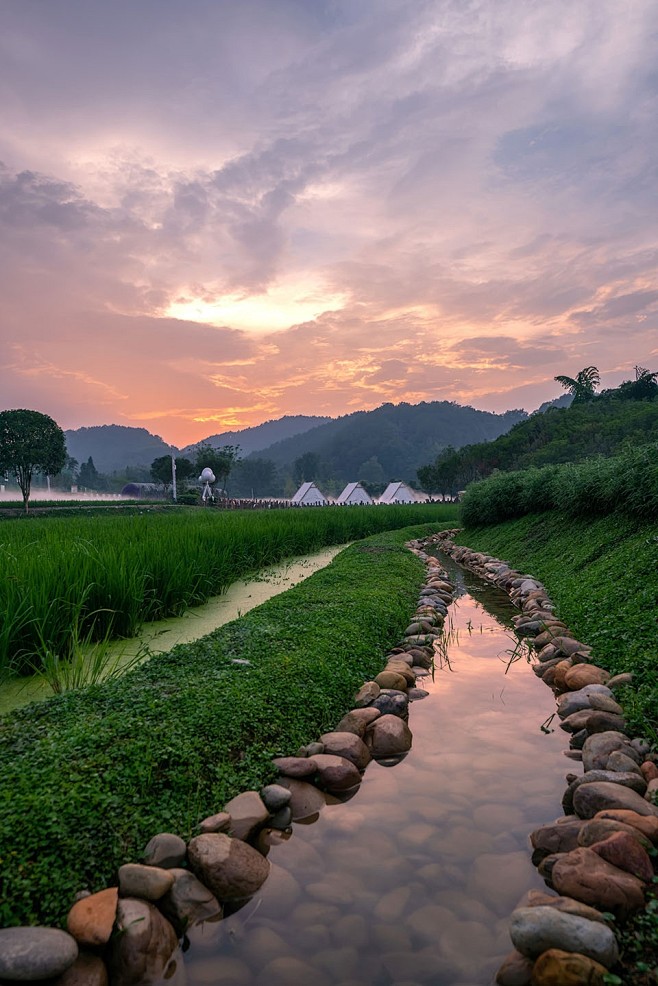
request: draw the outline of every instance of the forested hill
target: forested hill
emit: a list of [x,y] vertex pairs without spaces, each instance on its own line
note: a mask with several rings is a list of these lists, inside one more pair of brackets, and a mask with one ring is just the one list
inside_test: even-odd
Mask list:
[[143,428],[114,425],[99,426],[85,427],[65,432],[68,454],[82,464],[92,456],[95,468],[100,472],[110,474],[123,471],[127,467],[148,467],[155,458],[179,451],[165,442],[161,437],[152,434]]
[[394,479],[414,479],[417,468],[450,444],[456,447],[469,443],[491,440],[509,430],[512,425],[528,416],[522,409],[496,414],[449,402],[424,402],[417,405],[402,403],[398,405],[386,404],[372,411],[357,411],[270,446],[259,454],[281,467],[291,466],[295,460],[308,453],[318,456],[322,464],[322,472],[344,482],[359,478],[376,483]]
[[[259,425],[236,431],[225,432],[207,437],[203,442],[215,447],[220,447],[228,445],[239,445],[243,456],[258,452],[274,444],[330,421],[329,417],[323,416],[287,415],[279,419],[267,421]],[[188,455],[195,447],[191,445],[182,450],[182,455]]]
[[489,443],[470,444],[458,450],[446,450],[418,472],[419,478],[424,488],[439,492],[455,492],[475,480],[486,478],[495,470],[507,471],[578,461],[597,455],[609,456],[627,443],[634,446],[658,441],[658,386],[655,396],[636,400],[628,397],[623,385],[616,390],[607,391],[586,403],[575,403],[569,408],[553,408],[542,414],[535,413],[528,419],[517,424],[506,434]]

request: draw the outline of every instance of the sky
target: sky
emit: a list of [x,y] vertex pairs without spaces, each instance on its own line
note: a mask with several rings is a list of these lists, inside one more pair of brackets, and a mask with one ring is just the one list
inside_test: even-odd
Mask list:
[[0,408],[29,407],[51,415],[64,428],[113,423],[147,428],[178,446],[289,414],[342,414],[390,403],[450,400],[491,411],[535,407],[564,392],[552,377],[596,365],[606,387],[634,377],[634,364],[658,370],[658,5],[652,0],[215,0],[6,0],[0,6]]

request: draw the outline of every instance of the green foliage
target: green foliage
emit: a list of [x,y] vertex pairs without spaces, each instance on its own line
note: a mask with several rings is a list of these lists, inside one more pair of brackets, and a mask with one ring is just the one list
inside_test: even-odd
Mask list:
[[31,410],[17,409],[0,412],[0,476],[6,472],[15,476],[22,494],[25,511],[27,511],[33,475],[38,472],[50,475],[58,473],[66,463],[67,457],[65,438],[62,430],[50,416]]
[[566,408],[552,408],[543,413],[536,413],[493,441],[465,446],[457,450],[445,448],[431,464],[422,467],[419,476],[425,488],[435,491],[453,493],[465,488],[470,483],[490,476],[495,471],[509,471],[570,462],[579,462],[596,455],[612,456],[626,444],[635,446],[658,442],[658,386],[642,376],[639,381],[625,383],[615,390],[606,391],[587,402],[575,403]]
[[225,445],[220,448],[216,448],[206,443],[199,443],[195,448],[195,464],[199,473],[205,468],[210,468],[215,475],[217,484],[224,489],[233,466],[239,459],[240,447],[236,445]]
[[223,591],[236,579],[286,557],[421,521],[446,520],[456,516],[456,509],[438,503],[403,506],[363,507],[353,511],[338,507],[314,510],[256,511],[228,513],[208,510],[148,510],[129,514],[104,514],[74,518],[57,516],[0,524],[0,669],[28,673],[45,651],[66,654],[71,646],[73,625],[82,636],[134,636],[142,622],[179,614]]
[[258,788],[272,777],[271,757],[293,752],[333,726],[346,711],[356,688],[380,669],[384,652],[399,636],[407,622],[423,577],[423,565],[403,547],[404,540],[436,530],[436,524],[376,536],[346,549],[329,566],[306,581],[197,642],[157,656],[120,679],[24,708],[0,721],[0,925],[61,922],[76,892],[85,886],[94,892],[115,880],[119,864],[138,859],[145,843],[158,831],[174,831],[188,838],[202,817],[215,812],[242,789]]
[[471,484],[464,493],[462,504],[462,519],[469,526],[495,524],[505,520],[554,508],[574,517],[604,516],[614,512],[649,520],[658,517],[658,443],[635,448],[627,447],[618,455],[607,458],[600,457],[579,463],[513,472],[499,472],[480,482]]
[[580,371],[577,375],[575,379],[567,376],[560,375],[553,378],[572,394],[574,404],[583,403],[592,400],[595,394],[595,389],[600,383],[600,375],[596,366],[589,366]]

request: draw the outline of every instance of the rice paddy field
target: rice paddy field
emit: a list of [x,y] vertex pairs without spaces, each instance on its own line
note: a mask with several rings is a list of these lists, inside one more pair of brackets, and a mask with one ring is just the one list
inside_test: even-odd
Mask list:
[[416,505],[236,512],[230,514],[182,508],[165,512],[147,508],[133,515],[51,516],[0,521],[0,675],[31,674],[55,654],[66,660],[82,642],[133,636],[144,622],[178,614],[223,592],[236,579],[287,557],[419,523],[448,522],[457,517],[457,508],[450,504],[420,504]]

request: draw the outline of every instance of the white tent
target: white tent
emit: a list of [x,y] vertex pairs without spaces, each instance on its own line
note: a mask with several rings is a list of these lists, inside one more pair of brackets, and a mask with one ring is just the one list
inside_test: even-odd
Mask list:
[[381,504],[406,503],[415,503],[417,500],[415,493],[408,485],[403,482],[391,482],[377,502]]
[[336,503],[341,505],[364,504],[372,504],[373,500],[367,492],[359,482],[355,482],[347,485],[337,499]]
[[299,488],[292,498],[291,503],[294,505],[306,506],[307,505],[326,505],[328,502],[324,495],[313,482],[306,482]]

